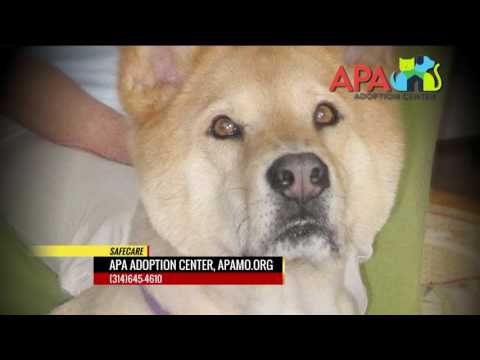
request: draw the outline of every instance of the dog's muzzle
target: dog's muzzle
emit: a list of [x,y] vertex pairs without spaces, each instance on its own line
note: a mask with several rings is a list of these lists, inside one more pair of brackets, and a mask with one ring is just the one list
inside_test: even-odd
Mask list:
[[327,215],[328,209],[328,202],[322,193],[330,187],[329,171],[327,166],[316,154],[310,153],[293,153],[284,155],[274,161],[267,171],[266,178],[270,187],[277,196],[276,203],[275,221],[272,230],[272,237],[273,243],[283,243],[287,242],[294,246],[299,245],[313,239],[323,239],[331,244],[333,240],[333,232],[328,223]]

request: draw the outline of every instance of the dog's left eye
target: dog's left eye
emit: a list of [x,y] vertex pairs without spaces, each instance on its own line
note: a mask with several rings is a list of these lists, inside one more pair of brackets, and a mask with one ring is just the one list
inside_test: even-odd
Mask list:
[[313,115],[313,119],[314,123],[317,128],[321,128],[325,126],[337,124],[339,116],[337,111],[335,107],[331,104],[326,102],[322,102],[317,105]]
[[232,119],[225,115],[219,115],[213,119],[211,125],[209,129],[209,134],[218,139],[239,138],[242,134],[242,130],[240,126],[235,123]]

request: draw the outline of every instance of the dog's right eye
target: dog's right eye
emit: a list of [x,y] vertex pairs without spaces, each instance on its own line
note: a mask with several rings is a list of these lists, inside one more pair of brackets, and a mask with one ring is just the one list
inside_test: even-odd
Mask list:
[[240,126],[235,123],[232,119],[225,115],[219,115],[212,120],[212,123],[208,131],[209,134],[218,139],[240,138],[242,135],[242,130]]

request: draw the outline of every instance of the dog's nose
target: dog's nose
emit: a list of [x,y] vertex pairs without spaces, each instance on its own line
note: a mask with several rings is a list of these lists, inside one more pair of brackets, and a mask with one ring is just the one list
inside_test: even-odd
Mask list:
[[313,153],[300,153],[298,154],[287,154],[275,160],[267,172],[267,180],[272,189],[290,199],[305,203],[320,195],[321,192],[330,185],[329,179],[328,168],[324,162]]

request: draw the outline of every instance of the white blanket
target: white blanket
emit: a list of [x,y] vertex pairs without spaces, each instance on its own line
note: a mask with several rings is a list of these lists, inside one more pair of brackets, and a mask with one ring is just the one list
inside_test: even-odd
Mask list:
[[[138,201],[136,178],[133,168],[102,159],[90,154],[53,144],[8,121],[1,119],[0,146],[0,217],[9,223],[17,232],[20,238],[28,245],[65,244],[123,244],[127,242],[130,226],[130,221]],[[92,258],[44,258],[45,262],[58,274],[62,287],[74,295],[91,286],[93,277]]]

